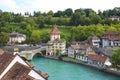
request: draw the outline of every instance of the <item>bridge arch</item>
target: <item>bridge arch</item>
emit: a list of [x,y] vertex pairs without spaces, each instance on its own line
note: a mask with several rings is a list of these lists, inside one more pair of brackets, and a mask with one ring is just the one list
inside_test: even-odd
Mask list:
[[44,55],[40,52],[38,52],[34,54],[33,57],[37,55],[39,56],[43,56]]
[[42,51],[41,53],[41,49],[37,49],[35,50],[23,51],[22,51],[18,54],[20,54],[20,56],[25,57],[23,59],[27,60],[25,59],[29,60],[32,60],[35,55],[38,55],[43,56]]
[[35,52],[37,53],[33,53],[33,56],[32,54],[31,58],[32,60],[34,56],[37,55],[42,56],[44,55],[40,52]]

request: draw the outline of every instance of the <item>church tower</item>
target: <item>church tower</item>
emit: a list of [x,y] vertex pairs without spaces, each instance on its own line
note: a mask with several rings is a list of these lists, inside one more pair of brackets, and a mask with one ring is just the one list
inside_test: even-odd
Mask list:
[[57,27],[58,26],[54,25],[52,30],[50,34],[50,41],[60,40],[60,32]]

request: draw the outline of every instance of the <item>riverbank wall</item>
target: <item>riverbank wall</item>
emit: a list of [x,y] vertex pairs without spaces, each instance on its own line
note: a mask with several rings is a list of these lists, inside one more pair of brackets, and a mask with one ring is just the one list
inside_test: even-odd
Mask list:
[[[120,72],[118,71],[108,69],[110,68],[107,69],[101,68],[87,63],[81,62],[70,60],[64,59],[64,57],[61,61],[67,62],[71,63],[85,66],[99,71],[107,73],[111,75],[114,75],[120,77]],[[46,56],[44,58],[54,59],[55,60],[60,60],[56,57],[52,57]]]

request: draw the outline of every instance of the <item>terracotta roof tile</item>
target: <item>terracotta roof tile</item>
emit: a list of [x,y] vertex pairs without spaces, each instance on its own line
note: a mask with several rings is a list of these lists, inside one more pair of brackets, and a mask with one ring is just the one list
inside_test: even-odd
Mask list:
[[48,79],[49,76],[48,73],[44,73],[43,75],[45,79]]
[[89,59],[94,61],[105,62],[107,58],[106,56],[102,56],[97,54],[88,54],[88,59]]
[[8,72],[3,76],[2,80],[29,80],[27,79],[32,80],[33,80],[32,77],[28,76],[28,74],[31,70],[32,69],[18,62],[16,62]]
[[36,80],[36,79],[28,75],[27,75],[25,80]]
[[4,52],[1,48],[0,51],[0,57]]
[[81,49],[85,50],[90,46],[87,44],[78,44],[74,45],[71,45],[72,48],[77,49]]
[[10,63],[14,58],[15,56],[9,53],[5,52],[4,53],[4,54],[0,56],[0,74],[5,70]]
[[52,30],[51,34],[60,34],[60,32],[57,27],[58,26],[54,25]]
[[118,33],[114,31],[109,31],[105,33],[102,38],[106,38],[106,39],[114,41],[115,40],[120,40],[120,33]]

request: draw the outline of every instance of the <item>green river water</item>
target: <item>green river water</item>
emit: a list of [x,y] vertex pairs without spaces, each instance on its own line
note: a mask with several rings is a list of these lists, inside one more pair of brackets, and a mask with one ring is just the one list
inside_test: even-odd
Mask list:
[[108,74],[92,69],[91,68],[80,65],[69,63],[55,60],[43,58],[35,56],[32,61],[35,65],[35,69],[37,70],[41,70],[44,74],[44,72],[48,72],[50,77],[49,78],[48,80],[120,80],[120,77],[115,76]]

